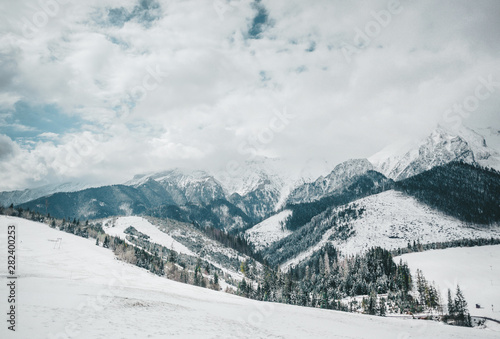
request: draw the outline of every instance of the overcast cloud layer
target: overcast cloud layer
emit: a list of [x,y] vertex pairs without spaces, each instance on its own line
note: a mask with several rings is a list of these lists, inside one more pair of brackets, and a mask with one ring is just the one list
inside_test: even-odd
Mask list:
[[[287,158],[299,164],[302,159],[321,158],[336,163],[352,158],[369,156],[396,140],[424,137],[439,123],[499,127],[500,81],[500,1],[322,1],[279,0],[243,1],[56,0],[18,1],[0,0],[0,169],[2,176],[0,190],[18,189],[62,181],[121,182],[138,173],[182,166],[209,168],[225,166],[231,159],[244,160],[256,155]],[[454,103],[467,106],[466,115],[453,108]]]

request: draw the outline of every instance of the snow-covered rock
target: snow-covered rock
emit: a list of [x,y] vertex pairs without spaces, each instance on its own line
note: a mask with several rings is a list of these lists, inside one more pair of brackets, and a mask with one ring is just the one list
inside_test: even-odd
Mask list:
[[369,158],[370,162],[374,165],[375,169],[392,179],[397,180],[405,179],[423,172],[437,166],[443,165],[452,161],[461,161],[472,164],[476,163],[483,166],[500,169],[500,152],[497,150],[488,146],[484,137],[471,129],[462,126],[456,129],[452,130],[440,126],[424,140],[415,143],[408,149],[404,149],[395,145],[391,145]]
[[366,159],[351,159],[338,165],[325,177],[321,176],[313,182],[304,184],[298,187],[292,192],[288,198],[288,203],[303,203],[318,200],[332,193],[336,190],[345,186],[352,182],[352,179],[373,169],[373,165]]
[[149,180],[153,180],[162,185],[173,198],[176,204],[182,205],[186,203],[203,204],[207,204],[216,200],[225,198],[224,190],[220,183],[211,175],[204,171],[197,170],[174,169],[151,174],[136,175],[132,180],[125,183],[127,185],[137,187],[148,182]]

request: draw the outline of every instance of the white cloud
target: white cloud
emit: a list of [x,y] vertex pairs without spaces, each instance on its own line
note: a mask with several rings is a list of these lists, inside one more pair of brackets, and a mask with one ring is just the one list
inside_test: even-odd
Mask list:
[[58,139],[59,135],[55,133],[51,132],[46,132],[39,134],[38,137],[47,139],[51,139],[53,140]]
[[[270,21],[258,40],[245,39],[256,11],[249,1],[231,1],[221,16],[211,1],[179,1],[161,2],[162,17],[147,27],[134,19],[117,26],[102,23],[107,17],[109,8],[124,6],[131,13],[138,1],[109,1],[72,2],[64,5],[28,38],[22,36],[28,22],[42,9],[37,1],[10,4],[1,8],[9,19],[1,22],[0,52],[9,56],[10,66],[3,68],[8,76],[0,98],[0,110],[11,110],[18,99],[40,104],[57,104],[67,114],[76,115],[85,120],[82,130],[59,135],[57,145],[50,142],[50,135],[41,131],[43,139],[2,164],[2,170],[14,178],[3,188],[18,188],[54,180],[85,178],[89,180],[124,180],[135,173],[179,165],[204,166],[224,165],[230,159],[247,157],[238,150],[242,144],[250,143],[259,154],[298,158],[321,157],[337,163],[352,157],[368,156],[401,137],[422,137],[442,119],[444,111],[474,90],[479,77],[491,74],[499,80],[498,59],[499,5],[495,0],[471,4],[467,1],[419,2],[401,0],[401,11],[374,37],[347,60],[341,48],[344,43],[355,45],[356,32],[375,20],[373,14],[387,9],[390,1],[380,0],[367,3],[320,1],[311,2],[262,0]],[[296,117],[268,143],[258,142],[259,135],[268,128],[275,112],[285,108]],[[498,91],[465,122],[497,123]]]

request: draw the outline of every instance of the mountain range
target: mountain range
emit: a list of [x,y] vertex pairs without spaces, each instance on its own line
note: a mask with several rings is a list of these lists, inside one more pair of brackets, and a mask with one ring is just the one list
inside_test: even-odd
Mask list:
[[[440,126],[426,138],[405,148],[391,146],[367,159],[351,159],[335,166],[322,161],[321,166],[311,166],[295,172],[283,160],[263,158],[247,162],[239,173],[232,176],[225,172],[178,169],[169,169],[161,172],[137,175],[123,184],[95,187],[73,184],[43,187],[38,189],[0,193],[0,202],[3,206],[14,205],[60,218],[75,219],[96,219],[116,216],[139,215],[169,219],[193,225],[199,229],[218,229],[244,237],[271,262],[278,264],[295,263],[330,242],[347,254],[352,254],[376,243],[385,243],[388,249],[422,238],[428,241],[447,238],[456,239],[462,235],[473,238],[495,234],[500,220],[500,177],[496,171],[500,169],[500,153],[497,148],[500,132],[493,129],[484,130],[486,137],[466,127],[453,131]],[[442,237],[423,236],[437,231]],[[469,232],[466,227],[476,227],[480,232]]]

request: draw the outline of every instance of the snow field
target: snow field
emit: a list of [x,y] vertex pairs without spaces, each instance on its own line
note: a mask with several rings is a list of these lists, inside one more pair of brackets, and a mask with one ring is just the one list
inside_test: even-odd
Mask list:
[[[451,248],[440,250],[433,250],[407,254],[394,258],[397,263],[401,259],[407,262],[414,276],[417,269],[421,270],[428,281],[434,281],[440,290],[443,302],[447,303],[447,291],[448,287],[454,294],[457,284],[459,284],[468,304],[469,311],[472,316],[478,316],[489,317],[500,321],[500,245],[490,245],[490,246]],[[479,304],[481,308],[476,308],[475,304]]]
[[[18,237],[18,321],[16,333],[7,332],[4,320],[0,328],[0,338],[232,338],[465,338],[498,338],[498,333],[486,330],[453,327],[431,322],[376,317],[272,303],[258,302],[223,293],[179,283],[153,275],[145,270],[124,263],[116,259],[111,251],[94,245],[94,239],[86,239],[52,229],[46,225],[16,218],[0,216],[0,257],[4,262],[6,250],[4,233],[8,225],[16,225]],[[61,248],[54,247],[53,239],[62,238]],[[3,282],[0,286],[0,296],[6,295],[6,287]],[[6,309],[6,301],[2,296],[0,304],[2,310]],[[2,264],[0,273],[4,277],[6,267]]]

